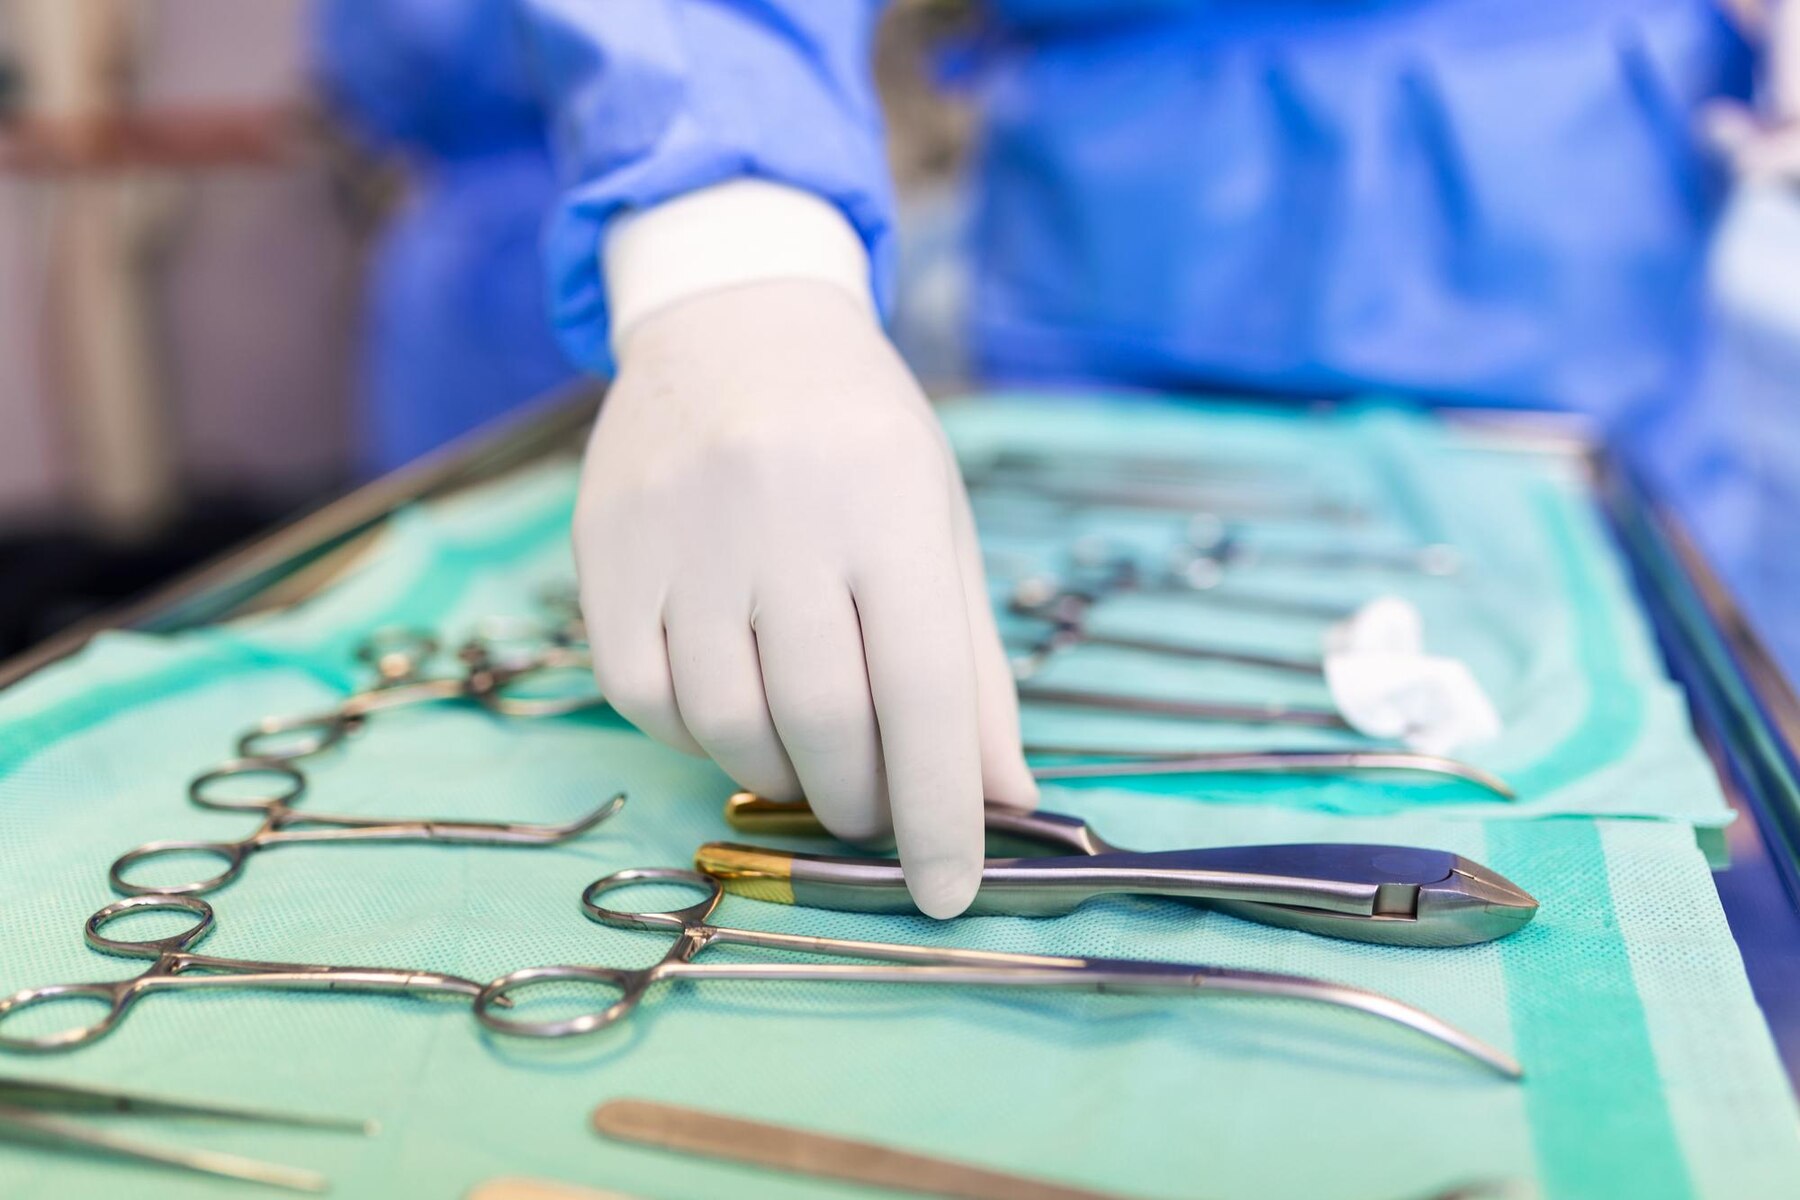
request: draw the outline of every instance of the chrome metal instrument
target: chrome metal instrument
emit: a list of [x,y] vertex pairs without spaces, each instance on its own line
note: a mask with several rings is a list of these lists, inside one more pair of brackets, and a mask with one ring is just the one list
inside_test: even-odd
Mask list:
[[[157,992],[231,988],[431,994],[474,996],[482,989],[473,981],[433,971],[270,962],[217,957],[190,952],[214,929],[215,915],[209,903],[194,896],[172,895],[137,895],[108,904],[88,919],[83,932],[89,947],[107,955],[151,960],[151,965],[137,976],[116,980],[48,985],[24,989],[0,999],[0,1048],[17,1051],[61,1051],[85,1045],[111,1032],[143,996]],[[23,1012],[70,1000],[99,1002],[108,1010],[92,1022],[36,1036],[5,1035],[5,1021]],[[148,911],[181,912],[198,918],[190,928],[170,936],[137,940],[110,938],[103,931],[107,924],[127,914]]]
[[[1155,852],[1128,851],[1110,844],[1078,817],[988,805],[987,832],[1033,848],[1065,851],[1065,857],[988,859],[970,915],[1062,916],[1097,896],[1121,893],[1159,896],[1201,903],[1248,920],[1342,939],[1419,947],[1461,946],[1489,941],[1515,932],[1531,921],[1538,907],[1533,897],[1489,868],[1450,852],[1409,847],[1339,843],[1239,846]],[[914,912],[899,865],[891,859],[811,855],[729,843],[707,843],[696,852],[696,867],[719,878],[727,890],[763,899],[835,911]],[[726,817],[735,828],[770,833],[821,835],[826,832],[803,803],[774,802],[743,792],[727,800]]]
[[971,1200],[1124,1200],[1118,1195],[1031,1178],[886,1146],[782,1125],[643,1100],[619,1099],[600,1104],[591,1115],[595,1130],[603,1136],[620,1141],[809,1176],[837,1179],[887,1189]]
[[1501,777],[1462,760],[1412,751],[1377,749],[1340,751],[1279,749],[1263,750],[1169,751],[1067,746],[1047,743],[1026,743],[1026,754],[1081,759],[1085,761],[1032,764],[1033,777],[1044,782],[1174,775],[1290,774],[1414,773],[1461,780],[1481,788],[1504,800],[1516,799],[1516,791]]
[[376,1122],[227,1106],[119,1090],[16,1077],[0,1077],[0,1139],[14,1138],[38,1146],[125,1159],[297,1191],[324,1192],[329,1182],[317,1173],[213,1151],[154,1145],[52,1115],[165,1117],[252,1123],[370,1135],[377,1131]]
[[[252,854],[275,846],[327,842],[424,842],[467,845],[529,847],[553,845],[576,838],[611,817],[624,804],[624,793],[616,794],[586,816],[558,825],[475,821],[341,816],[312,813],[291,807],[305,791],[305,777],[291,763],[255,758],[235,759],[196,777],[189,785],[189,798],[200,807],[217,811],[259,813],[263,820],[256,830],[237,841],[161,840],[145,844],[117,858],[108,872],[113,889],[125,895],[205,894],[223,887],[239,877]],[[183,883],[136,884],[125,877],[133,868],[149,860],[183,854],[205,854],[223,861],[224,869],[212,876]],[[211,794],[212,786],[230,780],[264,775],[279,782],[267,795],[228,797]]]
[[1015,615],[1046,623],[1050,631],[1034,644],[1029,653],[1034,662],[1024,671],[1028,675],[1053,655],[1083,645],[1182,659],[1209,661],[1322,678],[1325,670],[1322,659],[1226,646],[1097,631],[1090,627],[1088,619],[1097,600],[1088,594],[1060,590],[1047,595],[1033,582],[1016,588],[1008,609]]
[[1050,706],[1089,709],[1204,722],[1263,726],[1282,725],[1356,732],[1335,710],[1273,702],[1242,702],[1187,699],[1114,692],[1047,684],[1032,679],[1028,669],[1018,683],[1017,691],[1020,702]]
[[[330,711],[264,719],[238,737],[238,757],[292,762],[330,749],[361,728],[373,714],[427,704],[467,701],[502,716],[528,718],[559,717],[605,704],[593,684],[590,652],[584,646],[566,641],[580,625],[572,610],[558,608],[548,631],[535,622],[490,621],[487,632],[464,643],[457,653],[462,671],[435,675],[429,671],[441,648],[435,636],[402,626],[376,630],[359,645],[356,657],[376,670],[376,679],[368,688],[351,694]],[[541,695],[546,683],[572,679],[576,686]]]
[[[581,897],[588,918],[616,928],[669,932],[676,940],[661,960],[639,970],[595,965],[559,965],[528,968],[505,975],[484,987],[474,1003],[478,1020],[496,1032],[553,1039],[595,1032],[627,1018],[657,983],[676,981],[880,982],[1004,988],[1050,988],[1111,993],[1238,995],[1299,999],[1362,1012],[1414,1031],[1474,1059],[1509,1079],[1521,1077],[1522,1069],[1509,1055],[1436,1017],[1395,998],[1360,988],[1301,976],[1178,963],[997,952],[754,931],[709,923],[724,893],[719,880],[703,873],[669,868],[639,868],[616,872],[590,884]],[[589,1012],[561,1019],[530,1020],[493,1011],[502,1000],[523,1003],[522,992],[547,985],[561,992],[571,983],[600,988],[617,998]],[[702,895],[694,904],[665,912],[612,909],[599,902],[606,892],[643,883],[684,885]],[[714,945],[757,947],[838,959],[867,959],[875,962],[695,962],[696,957]]]

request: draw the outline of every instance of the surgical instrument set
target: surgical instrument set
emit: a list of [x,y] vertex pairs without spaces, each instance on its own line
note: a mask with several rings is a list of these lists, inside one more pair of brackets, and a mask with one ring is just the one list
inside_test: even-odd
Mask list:
[[[660,961],[641,969],[574,964],[524,968],[490,982],[475,999],[475,1014],[486,1027],[497,1032],[537,1038],[559,1038],[595,1032],[627,1018],[658,982],[682,980],[825,982],[876,982],[1031,989],[1043,988],[1114,993],[1260,996],[1304,1000],[1364,1013],[1411,1030],[1471,1058],[1508,1079],[1522,1077],[1520,1065],[1508,1054],[1428,1013],[1395,998],[1361,988],[1294,975],[1178,963],[1023,954],[754,931],[709,923],[725,888],[711,875],[674,868],[635,868],[612,873],[590,884],[582,896],[583,911],[591,920],[617,928],[674,933],[674,943]],[[560,1019],[528,1020],[493,1011],[503,999],[522,1003],[521,993],[538,986],[571,984],[600,988],[617,998],[595,1010]],[[612,909],[599,902],[605,893],[637,884],[681,884],[703,895],[695,904],[667,911]],[[715,944],[755,947],[840,959],[870,959],[876,962],[695,962],[696,957]]]
[[[142,996],[158,992],[235,988],[477,996],[482,987],[471,980],[427,970],[283,963],[219,957],[190,952],[215,928],[214,911],[206,901],[190,895],[154,894],[128,897],[105,906],[86,920],[83,933],[89,947],[107,955],[150,960],[151,965],[138,975],[120,980],[59,984],[27,988],[0,999],[0,1048],[17,1051],[62,1051],[90,1043],[112,1031]],[[71,1000],[102,1003],[108,1010],[92,1022],[36,1036],[6,1035],[3,1023],[23,1012]],[[156,911],[185,913],[198,919],[189,928],[170,936],[133,940],[109,937],[102,931],[111,922],[126,915]]]
[[[1062,916],[1097,896],[1121,893],[1164,897],[1205,904],[1243,919],[1348,940],[1422,947],[1471,945],[1507,936],[1530,922],[1538,909],[1535,898],[1490,869],[1450,852],[1410,847],[1340,843],[1239,846],[1153,852],[1128,851],[1110,844],[1076,816],[988,805],[985,816],[989,836],[1063,853],[1056,857],[987,859],[971,915]],[[811,855],[730,843],[707,843],[696,852],[694,865],[732,892],[764,900],[843,911],[910,912],[914,910],[898,865],[891,859]],[[825,833],[803,802],[775,802],[740,792],[727,801],[726,818],[737,830],[814,835]]]
[[[119,857],[108,870],[112,888],[125,895],[206,894],[235,881],[253,853],[276,846],[300,843],[406,842],[523,847],[555,845],[577,837],[610,818],[624,804],[624,793],[616,794],[587,815],[565,824],[552,825],[502,822],[341,816],[311,813],[291,807],[305,791],[305,777],[293,764],[271,759],[235,759],[195,777],[187,790],[192,803],[213,811],[258,813],[263,819],[257,830],[236,841],[196,840],[164,840],[148,843]],[[183,883],[134,884],[126,876],[134,867],[156,858],[199,853],[222,860],[225,868],[211,876]],[[214,786],[253,776],[278,781],[268,794],[239,797],[214,794]]]
[[54,1114],[192,1118],[370,1135],[378,1131],[376,1122],[228,1106],[30,1078],[0,1077],[0,1139],[15,1140],[61,1149],[100,1154],[296,1191],[323,1192],[329,1183],[317,1173],[213,1151],[161,1147],[77,1123]]

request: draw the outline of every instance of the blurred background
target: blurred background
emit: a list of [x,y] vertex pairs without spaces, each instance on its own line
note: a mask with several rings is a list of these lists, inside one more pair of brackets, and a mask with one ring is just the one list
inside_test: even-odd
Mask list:
[[18,649],[98,605],[136,592],[338,487],[351,475],[350,376],[362,247],[379,214],[386,182],[350,156],[318,117],[309,96],[303,0],[8,0],[0,6],[0,54],[5,130],[0,149],[0,654]]
[[[372,474],[400,464],[505,406],[577,379],[546,331],[538,235],[551,187],[547,155],[518,132],[540,121],[531,98],[508,92],[503,70],[444,81],[404,61],[362,55],[364,24],[409,7],[337,0],[0,0],[0,659],[77,619],[133,595]],[[958,88],[958,40],[974,26],[973,5],[957,0],[895,0],[883,16],[876,62],[900,201],[901,263],[895,339],[927,382],[964,377],[967,205],[960,182],[976,119]],[[1760,496],[1791,495],[1800,441],[1800,187],[1731,205],[1721,242],[1712,280],[1731,346],[1704,384],[1727,398],[1709,410],[1741,435]],[[1707,528],[1732,580],[1765,617],[1800,597],[1800,556],[1768,543],[1771,525],[1721,504]],[[504,37],[475,16],[457,25],[480,61],[501,57]],[[1753,29],[1765,0],[1732,0],[1721,7]],[[382,310],[421,313],[406,329],[379,327]],[[1791,631],[1784,649],[1800,662],[1800,621],[1762,621]],[[415,402],[385,409],[379,397],[409,388]],[[474,280],[481,291],[444,299],[442,290]]]
[[[20,650],[80,616],[135,593],[338,491],[411,450],[376,452],[359,395],[366,381],[364,285],[377,232],[405,212],[417,183],[405,160],[336,121],[312,65],[318,18],[311,0],[0,0],[0,658]],[[899,3],[887,16],[879,64],[896,130],[892,151],[908,209],[948,238],[956,220],[948,180],[970,124],[961,106],[930,91],[918,60],[925,45],[957,18],[942,5]],[[901,319],[928,368],[950,370],[955,349],[940,313],[960,286],[952,269],[925,266]],[[518,398],[570,376],[559,360],[522,369]],[[513,274],[535,291],[540,269],[528,238]]]

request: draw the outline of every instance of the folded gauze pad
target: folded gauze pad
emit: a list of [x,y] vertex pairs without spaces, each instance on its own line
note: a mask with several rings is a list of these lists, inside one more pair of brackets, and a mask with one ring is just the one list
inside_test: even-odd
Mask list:
[[1393,595],[1382,595],[1362,605],[1351,615],[1330,625],[1322,636],[1325,655],[1364,651],[1420,655],[1424,653],[1423,622],[1418,609],[1406,599]]
[[1351,651],[1326,655],[1325,675],[1336,709],[1355,730],[1375,738],[1397,740],[1422,753],[1449,754],[1466,745],[1496,737],[1502,728],[1498,713],[1467,665],[1455,658],[1409,653]]

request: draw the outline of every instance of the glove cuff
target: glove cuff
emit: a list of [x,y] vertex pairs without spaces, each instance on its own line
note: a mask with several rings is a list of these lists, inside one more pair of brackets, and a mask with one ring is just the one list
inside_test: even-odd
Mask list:
[[621,215],[609,223],[602,242],[601,263],[610,314],[612,345],[616,356],[634,325],[650,313],[708,290],[772,279],[806,279],[838,284],[874,317],[868,254],[854,227],[834,205],[805,190],[751,178],[740,178],[688,192],[644,210]]

